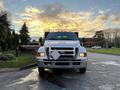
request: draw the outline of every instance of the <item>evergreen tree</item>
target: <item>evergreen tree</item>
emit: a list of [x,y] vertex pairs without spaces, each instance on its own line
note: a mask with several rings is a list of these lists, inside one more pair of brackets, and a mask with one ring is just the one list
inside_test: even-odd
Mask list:
[[19,38],[18,34],[15,33],[15,30],[12,30],[12,39],[13,49],[14,49],[18,46],[19,42]]
[[10,41],[11,34],[10,23],[8,19],[8,13],[5,11],[4,11],[0,13],[0,46],[3,51],[11,47],[11,39]]
[[29,31],[28,33],[28,26],[27,28],[26,23],[24,23],[20,31],[20,38],[22,46],[24,44],[25,44],[29,43],[30,39],[29,34],[28,36]]
[[5,42],[6,48],[7,49],[12,49],[13,48],[12,37],[11,31],[7,31],[6,36]]

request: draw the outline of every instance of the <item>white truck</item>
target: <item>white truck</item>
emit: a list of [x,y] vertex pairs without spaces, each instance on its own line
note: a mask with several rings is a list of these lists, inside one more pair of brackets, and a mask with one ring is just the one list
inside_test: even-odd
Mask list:
[[44,45],[39,48],[37,52],[36,58],[38,63],[38,68],[39,74],[40,76],[44,76],[45,68],[52,69],[68,69],[72,68],[75,69],[79,69],[80,74],[81,73],[85,73],[86,71],[88,57],[87,59],[87,53],[85,48],[80,45],[80,41],[78,39],[77,35],[73,32],[49,32],[46,37],[45,40]]

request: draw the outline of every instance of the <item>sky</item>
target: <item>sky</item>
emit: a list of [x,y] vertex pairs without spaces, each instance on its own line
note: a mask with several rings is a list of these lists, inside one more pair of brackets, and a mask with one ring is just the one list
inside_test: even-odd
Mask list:
[[0,0],[0,11],[3,10],[5,10],[9,12],[10,16],[11,24],[12,22],[11,28],[15,29],[17,33],[18,32],[25,21],[29,29],[29,33],[31,37],[38,37],[43,36],[44,32],[47,31],[77,31],[80,33],[80,37],[92,37],[96,31],[109,29],[111,28],[113,29],[120,28],[120,0]]

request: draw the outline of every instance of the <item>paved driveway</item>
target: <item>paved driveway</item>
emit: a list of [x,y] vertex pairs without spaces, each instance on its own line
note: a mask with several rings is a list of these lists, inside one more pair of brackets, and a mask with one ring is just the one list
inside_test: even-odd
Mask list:
[[38,75],[37,68],[30,69],[18,72],[0,73],[0,90],[120,90],[120,56],[118,56],[99,54],[89,53],[88,56],[89,58],[88,65],[86,74],[82,75],[76,70],[77,71],[71,70],[66,70],[60,71],[54,72],[56,71],[51,72],[50,70],[46,70],[46,74],[45,79],[42,79],[38,77]]

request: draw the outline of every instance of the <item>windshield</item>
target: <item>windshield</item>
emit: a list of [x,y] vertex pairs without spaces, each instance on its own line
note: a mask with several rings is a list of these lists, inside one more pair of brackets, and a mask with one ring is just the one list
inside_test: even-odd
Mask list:
[[72,32],[51,32],[47,35],[46,40],[78,40],[76,34]]

